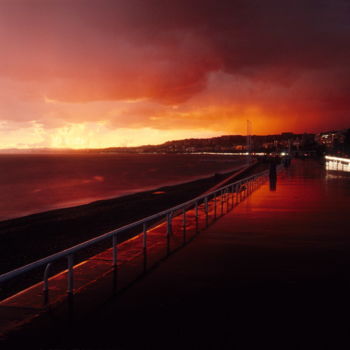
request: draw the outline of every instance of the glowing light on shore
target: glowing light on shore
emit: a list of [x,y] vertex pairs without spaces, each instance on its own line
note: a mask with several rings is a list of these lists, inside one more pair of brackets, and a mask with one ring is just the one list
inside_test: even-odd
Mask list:
[[329,170],[342,171],[346,172],[350,172],[350,159],[346,158],[337,157],[331,156],[325,156],[326,162],[326,169]]
[[337,157],[331,156],[325,156],[326,160],[331,160],[343,162],[348,163],[350,163],[350,159],[346,158]]

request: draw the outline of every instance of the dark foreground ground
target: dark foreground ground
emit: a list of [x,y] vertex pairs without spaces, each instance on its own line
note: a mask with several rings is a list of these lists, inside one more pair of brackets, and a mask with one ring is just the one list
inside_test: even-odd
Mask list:
[[350,236],[349,232],[350,178],[326,175],[318,163],[297,161],[290,170],[278,177],[277,190],[271,191],[268,184],[264,185],[230,213],[197,237],[194,241],[173,255],[118,297],[109,301],[95,312],[82,318],[75,314],[71,323],[43,325],[42,329],[28,329],[4,346],[8,348],[86,349],[273,349],[350,349]]

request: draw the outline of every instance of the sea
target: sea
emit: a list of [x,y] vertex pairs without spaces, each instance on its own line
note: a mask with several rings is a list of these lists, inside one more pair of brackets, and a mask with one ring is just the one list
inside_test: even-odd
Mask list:
[[137,192],[154,189],[167,185],[172,185],[229,171],[243,165],[244,159],[236,156],[203,154],[143,154],[85,153],[71,154],[0,154],[0,221],[24,216],[54,209],[75,206],[92,202],[98,200],[118,197]]

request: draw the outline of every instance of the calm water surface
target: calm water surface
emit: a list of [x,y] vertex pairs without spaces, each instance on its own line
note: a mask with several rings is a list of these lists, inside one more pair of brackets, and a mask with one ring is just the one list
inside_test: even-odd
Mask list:
[[100,154],[76,155],[0,155],[0,220],[12,218],[52,209],[77,205],[100,199],[110,198],[144,190],[155,188],[165,185],[178,183],[230,170],[240,165],[243,161],[236,157],[208,155],[168,155],[152,154],[144,155],[130,154],[126,155],[114,154]]

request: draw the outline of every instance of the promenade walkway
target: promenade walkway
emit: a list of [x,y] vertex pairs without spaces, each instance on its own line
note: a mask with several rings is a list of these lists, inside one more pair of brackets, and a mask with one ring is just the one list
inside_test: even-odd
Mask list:
[[34,333],[24,333],[22,339],[29,345],[36,344],[37,348],[66,349],[262,349],[348,349],[350,345],[349,321],[350,279],[350,233],[349,229],[350,187],[350,178],[326,174],[318,163],[310,161],[294,161],[292,167],[279,176],[276,189],[272,189],[266,183],[232,211],[196,237],[194,241],[173,255],[120,295],[83,319],[76,315],[71,323],[40,336],[42,340]]

